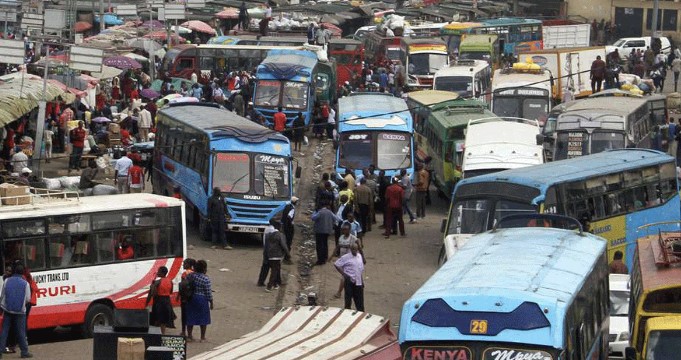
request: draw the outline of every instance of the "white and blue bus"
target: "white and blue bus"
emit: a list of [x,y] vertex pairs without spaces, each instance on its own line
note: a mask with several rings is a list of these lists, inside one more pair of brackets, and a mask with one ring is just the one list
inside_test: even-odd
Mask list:
[[207,201],[215,188],[219,188],[226,198],[227,214],[227,230],[248,233],[263,233],[270,219],[279,214],[290,200],[293,192],[292,158],[289,140],[280,134],[214,105],[197,103],[175,104],[159,111],[153,163],[153,188],[155,193],[166,195],[173,194],[174,188],[179,187],[181,195],[188,205],[187,213],[194,223],[198,223],[201,234],[205,236],[208,223]]
[[[500,228],[474,236],[418,290],[404,303],[399,328],[399,342],[404,360],[430,359],[505,360],[517,359],[566,360],[606,359],[608,354],[608,269],[605,240],[586,232],[548,227]],[[534,215],[528,221],[548,225],[547,218],[566,218],[556,216]]]
[[408,174],[413,174],[414,168],[413,137],[413,121],[405,100],[383,93],[355,93],[339,99],[338,110],[338,126],[339,144],[336,156],[336,172],[340,174],[344,173],[346,169],[354,170],[357,175],[361,174],[362,170],[373,164],[379,170],[384,170],[386,176],[398,175],[402,169],[407,169]]

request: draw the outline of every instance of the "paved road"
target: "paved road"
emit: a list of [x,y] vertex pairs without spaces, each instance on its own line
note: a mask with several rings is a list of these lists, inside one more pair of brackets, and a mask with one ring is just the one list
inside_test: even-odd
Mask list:
[[[307,294],[312,291],[318,294],[319,304],[342,306],[342,300],[333,298],[338,286],[340,276],[331,265],[309,268],[302,257],[307,251],[304,227],[310,225],[308,210],[309,202],[320,173],[331,169],[332,156],[330,142],[320,147],[315,140],[305,151],[304,157],[296,154],[304,168],[303,178],[299,180],[297,193],[301,198],[297,219],[298,224],[294,246],[296,265],[283,265],[286,284],[278,293],[267,293],[261,288],[256,286],[262,251],[259,240],[252,236],[242,236],[235,240],[235,250],[211,250],[208,243],[199,240],[195,230],[190,227],[188,232],[189,256],[198,259],[207,259],[209,266],[208,275],[212,278],[215,292],[215,309],[212,313],[213,324],[208,329],[209,343],[189,343],[188,352],[190,357],[260,328],[280,306],[294,304],[301,293]],[[395,237],[385,240],[377,229],[367,235],[365,239],[365,253],[367,257],[366,276],[366,311],[390,318],[396,333],[402,304],[435,270],[441,239],[439,225],[448,205],[445,201],[435,198],[427,218],[417,224],[407,224],[407,237]],[[92,359],[92,340],[82,338],[66,329],[48,332],[34,332],[29,334],[30,349],[38,359]],[[10,359],[19,356],[5,355]]]

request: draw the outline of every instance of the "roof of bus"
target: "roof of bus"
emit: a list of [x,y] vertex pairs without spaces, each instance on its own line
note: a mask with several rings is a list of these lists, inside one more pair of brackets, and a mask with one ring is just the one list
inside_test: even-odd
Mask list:
[[496,18],[492,19],[481,20],[482,24],[481,28],[482,27],[500,26],[509,25],[515,25],[532,24],[541,25],[543,21],[535,19],[517,18]]
[[657,267],[652,249],[652,241],[658,241],[658,233],[653,235],[645,236],[638,239],[638,256],[641,269],[642,287],[644,292],[650,291],[670,286],[681,287],[681,267],[677,264],[666,267]]
[[536,72],[516,72],[504,73],[502,69],[499,69],[494,72],[492,79],[492,91],[503,86],[503,88],[528,86],[529,84],[533,87],[549,90],[551,89],[550,78],[550,73],[547,71],[535,73]]
[[435,73],[434,77],[460,75],[467,75],[471,76],[477,72],[489,67],[489,62],[482,60],[458,60],[460,61],[450,62],[450,67],[442,68]]
[[461,30],[473,28],[482,26],[483,24],[480,22],[453,22],[443,26],[441,29],[441,33],[446,31],[449,30]]
[[265,50],[282,49],[301,50],[305,49],[301,46],[285,45],[253,45],[231,44],[226,45],[220,44],[204,44],[197,47],[199,49],[260,49]]
[[478,176],[458,181],[453,193],[461,186],[475,183],[500,181],[510,183],[515,183],[540,189],[544,191],[553,184],[592,177],[628,169],[643,167],[674,161],[674,158],[660,151],[645,149],[617,149],[589,155],[518,169],[507,170],[491,174]]
[[113,195],[91,196],[77,198],[57,199],[35,199],[33,204],[0,207],[0,221],[11,219],[19,219],[44,216],[53,216],[71,214],[81,214],[93,212],[148,208],[183,206],[184,201],[175,198],[147,193],[139,193],[137,194],[123,194]]
[[[587,233],[582,235],[570,230],[534,227],[503,229],[474,235],[404,304],[400,327],[400,342],[425,339],[404,338],[410,327],[423,328],[429,331],[414,331],[415,335],[427,335],[429,340],[442,340],[457,335],[451,327],[438,328],[428,327],[412,321],[412,316],[425,307],[424,303],[430,299],[442,299],[453,311],[470,312],[511,313],[525,302],[536,303],[552,327],[544,332],[547,337],[537,336],[537,332],[507,329],[500,333],[493,341],[526,342],[531,338],[538,345],[562,347],[563,319],[569,305],[582,287],[586,277],[597,267],[606,250],[607,242],[600,237]],[[461,340],[473,339],[477,336],[459,335]],[[445,314],[433,313],[422,315],[441,316]]]
[[576,111],[592,110],[596,112],[613,112],[626,114],[633,111],[638,108],[649,100],[649,98],[615,97],[608,97],[607,101],[603,98],[588,98],[577,100],[573,103],[569,105],[568,109],[563,114]]
[[488,44],[492,45],[497,39],[499,35],[493,34],[466,34],[462,40],[460,45],[469,44]]
[[[269,50],[267,56],[258,67],[258,71],[267,68],[271,71],[281,72],[284,75],[289,73],[288,69],[281,68],[281,65],[287,65],[290,67],[300,67],[308,69],[312,69],[318,62],[318,57],[314,52],[307,50],[275,49]],[[283,76],[287,78],[292,76]],[[270,66],[274,64],[277,66]]]
[[407,93],[408,100],[417,104],[421,106],[429,106],[450,100],[455,100],[459,97],[457,93],[448,91],[436,90],[423,90],[421,91],[415,91]]
[[681,330],[681,316],[658,316],[646,320],[646,331],[661,330]]
[[439,135],[446,136],[448,128],[466,127],[469,121],[479,119],[496,117],[496,115],[487,109],[486,104],[482,101],[470,99],[461,99],[454,101],[450,101],[434,107],[429,120]]
[[362,129],[373,128],[378,128],[398,130],[411,132],[413,129],[413,121],[405,100],[393,96],[389,94],[377,93],[356,93],[339,99],[338,104],[339,132]]
[[446,45],[446,43],[440,38],[431,37],[427,38],[420,38],[404,37],[400,39],[407,45],[429,44]]
[[169,107],[160,110],[159,114],[178,120],[190,127],[206,133],[210,139],[215,139],[227,137],[235,137],[242,141],[246,142],[259,143],[268,140],[276,140],[288,142],[287,138],[281,134],[240,116],[233,112],[213,106],[199,103],[184,103],[180,104],[174,104]]

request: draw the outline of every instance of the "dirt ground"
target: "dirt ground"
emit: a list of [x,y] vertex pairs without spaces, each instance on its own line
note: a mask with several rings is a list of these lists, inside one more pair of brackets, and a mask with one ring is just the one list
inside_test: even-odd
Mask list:
[[[313,194],[322,173],[331,171],[334,158],[332,144],[312,139],[311,144],[303,149],[303,153],[294,154],[303,168],[302,178],[297,180],[296,195],[301,199],[297,208],[295,238],[293,247],[294,265],[283,265],[282,276],[286,284],[278,292],[268,293],[256,284],[262,257],[262,248],[259,238],[252,236],[241,236],[234,238],[234,250],[211,250],[210,244],[199,239],[195,229],[188,227],[189,256],[196,259],[207,259],[209,266],[208,274],[213,282],[215,308],[211,314],[212,322],[208,329],[208,343],[189,343],[188,348],[189,358],[260,328],[281,307],[305,301],[306,295],[311,292],[317,293],[318,304],[343,307],[343,300],[334,298],[341,277],[332,265],[314,266],[314,240],[310,231]],[[446,216],[447,202],[435,197],[435,192],[432,188],[433,204],[427,210],[427,217],[416,224],[406,224],[407,237],[392,236],[388,241],[380,235],[381,231],[376,227],[364,239],[367,262],[365,276],[365,311],[389,318],[396,334],[403,303],[435,270],[442,237],[439,231],[441,219]],[[39,359],[93,359],[92,339],[83,339],[66,329],[48,332],[33,332],[29,334],[30,351]],[[19,358],[17,354],[3,356],[8,359]]]

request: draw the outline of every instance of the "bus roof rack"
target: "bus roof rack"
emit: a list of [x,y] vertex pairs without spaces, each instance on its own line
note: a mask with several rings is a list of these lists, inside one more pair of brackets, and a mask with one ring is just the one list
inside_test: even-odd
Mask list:
[[664,231],[658,230],[658,239],[651,241],[651,248],[655,261],[656,266],[661,267],[668,267],[674,264],[681,263],[681,232],[677,231]]
[[[0,212],[6,212],[26,210],[49,206],[65,206],[78,204],[80,200],[80,195],[78,191],[66,190],[53,190],[41,188],[28,187],[28,193],[22,193],[16,192],[10,195],[0,197],[1,206],[0,207]],[[18,188],[20,192],[25,190]]]

